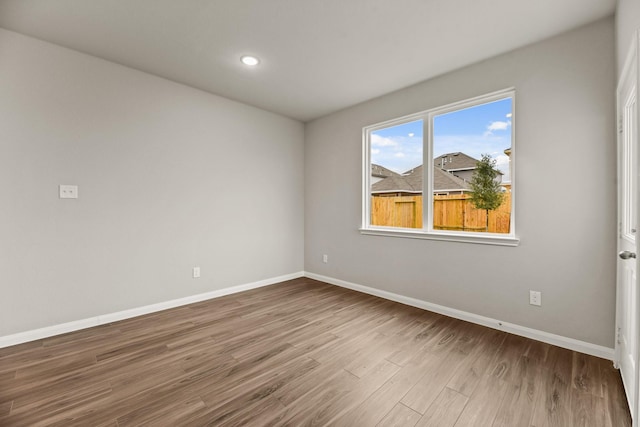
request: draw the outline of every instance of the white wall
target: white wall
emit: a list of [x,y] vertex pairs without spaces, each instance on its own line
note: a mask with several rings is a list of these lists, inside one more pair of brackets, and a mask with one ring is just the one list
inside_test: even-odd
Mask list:
[[[0,337],[26,331],[303,271],[303,152],[304,127],[301,123],[83,54],[0,29],[0,182],[3,186],[0,213]],[[58,184],[79,184],[79,200],[59,200]],[[202,268],[202,279],[191,279],[191,268],[196,265]]]
[[618,77],[621,74],[631,42],[633,34],[636,30],[640,29],[640,1],[636,0],[618,0],[616,12],[616,47],[617,65]]
[[[614,118],[615,67],[613,18],[605,20],[344,110],[305,125],[305,270],[310,272],[603,346],[613,348],[615,299],[616,161]],[[516,219],[521,245],[516,248],[360,235],[362,130],[363,126],[513,86],[516,90],[516,116],[517,184]],[[529,289],[542,291],[542,308],[528,305]],[[322,263],[322,254],[329,254],[329,264]]]

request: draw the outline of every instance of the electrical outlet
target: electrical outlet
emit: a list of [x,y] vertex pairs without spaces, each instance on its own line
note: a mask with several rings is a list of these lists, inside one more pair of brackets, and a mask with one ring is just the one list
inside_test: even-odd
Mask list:
[[323,263],[328,263],[328,256],[327,254],[323,254],[322,261],[323,259]]
[[536,291],[530,290],[530,302],[529,300],[530,305],[541,306],[541,293],[540,291]]
[[193,278],[199,278],[201,275],[200,267],[194,267],[193,270]]
[[59,198],[64,199],[77,199],[78,197],[78,186],[76,185],[59,185]]

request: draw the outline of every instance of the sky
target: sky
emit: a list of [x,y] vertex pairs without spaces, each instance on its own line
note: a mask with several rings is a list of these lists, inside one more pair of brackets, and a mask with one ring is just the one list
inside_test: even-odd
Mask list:
[[[479,160],[482,154],[489,154],[496,160],[498,169],[504,173],[503,181],[509,181],[509,158],[504,153],[505,149],[511,147],[512,97],[441,115],[434,117],[434,157],[447,153],[462,152]],[[423,120],[419,120],[371,132],[371,162],[385,167],[399,173],[403,173],[423,163]]]

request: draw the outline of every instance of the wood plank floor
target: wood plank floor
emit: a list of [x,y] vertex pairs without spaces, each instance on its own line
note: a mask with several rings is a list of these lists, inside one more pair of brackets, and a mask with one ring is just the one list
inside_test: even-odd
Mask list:
[[280,284],[0,350],[0,426],[237,426],[458,426],[581,426],[618,427],[631,425],[620,377],[611,362],[308,279],[297,279]]

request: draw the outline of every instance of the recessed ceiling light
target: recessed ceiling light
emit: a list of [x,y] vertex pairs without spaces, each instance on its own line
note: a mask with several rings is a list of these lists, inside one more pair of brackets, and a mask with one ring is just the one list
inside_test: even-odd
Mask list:
[[241,57],[241,62],[246,65],[249,66],[256,66],[260,62],[258,58],[254,56],[246,55]]

